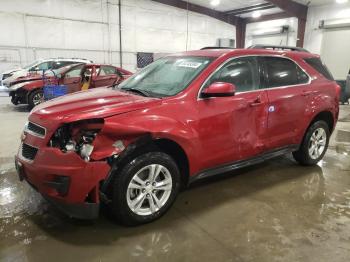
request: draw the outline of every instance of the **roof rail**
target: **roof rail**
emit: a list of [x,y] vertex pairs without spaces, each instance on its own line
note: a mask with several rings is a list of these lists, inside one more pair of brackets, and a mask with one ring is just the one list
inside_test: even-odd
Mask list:
[[309,51],[303,48],[298,47],[286,46],[272,45],[268,45],[256,44],[258,45],[253,45],[247,48],[250,49],[264,49],[281,50],[288,50],[292,51],[307,52],[309,53]]
[[199,50],[203,50],[216,49],[236,49],[232,47],[226,47],[214,46],[212,47],[204,47]]
[[46,58],[46,60],[50,59],[48,60],[60,59],[64,59],[79,60],[84,60],[92,62],[93,61],[85,58],[80,58],[72,57],[74,58],[60,57],[54,57],[50,58]]

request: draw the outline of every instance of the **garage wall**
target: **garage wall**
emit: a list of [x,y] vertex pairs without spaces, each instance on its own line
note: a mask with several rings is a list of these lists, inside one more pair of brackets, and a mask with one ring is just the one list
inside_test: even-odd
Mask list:
[[329,30],[319,29],[319,24],[320,20],[325,20],[345,18],[350,18],[350,4],[341,5],[328,5],[316,7],[310,7],[308,15],[308,19],[305,38],[305,47],[314,53],[320,54],[322,58],[336,79],[345,79],[350,67],[350,51],[349,46],[350,28],[336,29]]
[[[245,45],[246,47],[250,46],[254,44],[263,44],[284,45],[288,45],[295,46],[297,38],[297,30],[298,24],[296,18],[289,18],[287,19],[281,19],[270,21],[251,23],[247,25],[246,34],[246,40]],[[282,27],[283,26],[289,26],[289,33],[278,34],[274,33],[268,33],[274,30]]]
[[[24,65],[38,58],[61,57],[81,57],[93,60],[97,62],[119,65],[119,31],[118,0],[14,0],[10,1],[0,0],[0,71],[19,65]],[[122,0],[122,30],[123,62],[124,67],[131,70],[136,70],[136,52],[171,53],[190,49],[196,49],[210,45],[215,45],[217,38],[235,38],[235,27],[228,24],[206,16],[176,8],[146,0]],[[187,27],[187,16],[189,23]]]

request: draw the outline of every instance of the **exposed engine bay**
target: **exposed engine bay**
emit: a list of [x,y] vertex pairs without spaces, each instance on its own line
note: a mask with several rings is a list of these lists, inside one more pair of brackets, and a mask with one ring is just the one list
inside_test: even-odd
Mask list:
[[88,120],[84,120],[67,124],[65,124],[56,130],[56,131],[49,142],[49,146],[59,148],[63,152],[69,152],[73,151],[80,155],[85,161],[90,161],[90,156],[94,148],[93,143],[94,140],[99,131],[102,129],[104,123],[104,119],[90,119]]

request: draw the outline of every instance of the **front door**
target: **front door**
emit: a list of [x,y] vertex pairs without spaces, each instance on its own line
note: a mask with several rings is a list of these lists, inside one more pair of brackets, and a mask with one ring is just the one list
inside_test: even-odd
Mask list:
[[63,79],[63,85],[66,85],[68,90],[67,89],[68,93],[73,93],[81,90],[82,80],[82,70],[84,66],[85,65],[79,65],[72,68],[64,74]]
[[197,130],[200,142],[204,152],[200,158],[204,167],[208,168],[254,157],[264,151],[267,125],[267,111],[268,101],[266,91],[260,89],[260,69],[258,58],[254,57],[233,58],[224,64],[217,72],[208,79],[203,88],[204,89],[214,82],[227,82],[235,84],[237,93],[231,97],[200,98],[198,101],[198,113],[199,117]]
[[304,123],[304,116],[308,101],[308,97],[307,97],[309,85],[309,76],[293,61],[287,58],[277,57],[265,57],[265,68],[267,79],[267,90],[269,102],[268,115],[268,130],[269,136],[268,149],[275,149],[299,143],[298,139],[305,128]]

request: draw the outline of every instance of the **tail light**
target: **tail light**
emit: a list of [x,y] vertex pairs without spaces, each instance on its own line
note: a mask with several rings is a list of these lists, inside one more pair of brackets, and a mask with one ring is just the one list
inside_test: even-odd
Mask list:
[[336,84],[335,86],[336,92],[336,98],[338,102],[340,99],[341,93],[341,89],[340,85]]

